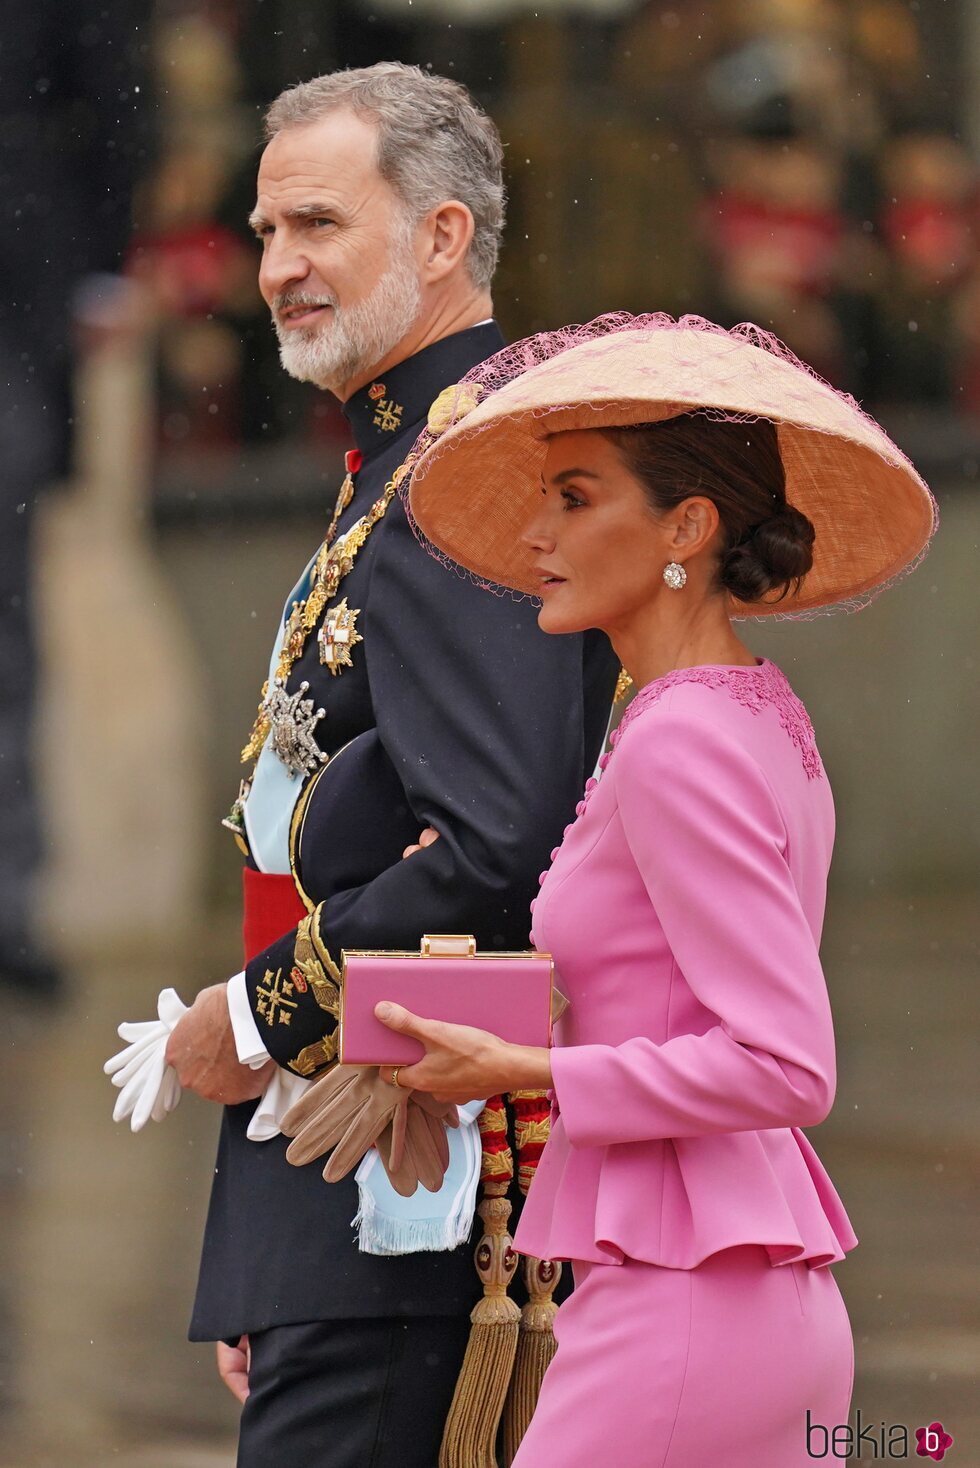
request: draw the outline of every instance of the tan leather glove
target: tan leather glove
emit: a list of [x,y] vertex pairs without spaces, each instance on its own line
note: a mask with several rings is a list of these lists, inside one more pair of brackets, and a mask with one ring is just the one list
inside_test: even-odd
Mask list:
[[[414,1162],[421,1166],[415,1177],[429,1187],[442,1152],[436,1141],[434,1122],[440,1127],[459,1124],[455,1106],[436,1102],[429,1095],[390,1085],[376,1068],[350,1067],[337,1064],[311,1086],[282,1119],[281,1130],[294,1139],[286,1150],[287,1161],[300,1166],[334,1149],[322,1173],[327,1182],[337,1181],[357,1166],[369,1148],[390,1128],[380,1155],[399,1179],[399,1192],[409,1186]],[[439,1173],[439,1183],[448,1164],[448,1145],[443,1131],[442,1146],[446,1151]],[[410,1112],[423,1112],[425,1123],[412,1117],[410,1142],[408,1138]]]
[[403,1196],[413,1196],[420,1182],[430,1192],[436,1192],[441,1185],[449,1164],[449,1148],[446,1125],[458,1126],[457,1108],[435,1102],[428,1094],[412,1091],[405,1112],[405,1126],[400,1135],[401,1146],[394,1145],[399,1139],[393,1136],[393,1127],[386,1128],[375,1144],[393,1189]]

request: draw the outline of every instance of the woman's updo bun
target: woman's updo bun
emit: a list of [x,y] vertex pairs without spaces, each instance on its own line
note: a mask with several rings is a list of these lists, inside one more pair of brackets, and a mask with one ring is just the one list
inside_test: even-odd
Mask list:
[[708,410],[684,414],[658,423],[603,430],[642,485],[653,510],[663,514],[696,494],[711,499],[718,509],[724,536],[718,563],[718,584],[739,601],[778,600],[797,588],[812,565],[815,530],[808,517],[787,502],[784,470],[775,425],[765,418],[747,422],[714,419]]
[[777,511],[751,529],[743,540],[732,546],[720,557],[718,572],[720,583],[735,598],[744,602],[758,601],[778,590],[783,596],[791,586],[798,586],[811,567],[813,559],[814,528],[807,516],[785,502]]

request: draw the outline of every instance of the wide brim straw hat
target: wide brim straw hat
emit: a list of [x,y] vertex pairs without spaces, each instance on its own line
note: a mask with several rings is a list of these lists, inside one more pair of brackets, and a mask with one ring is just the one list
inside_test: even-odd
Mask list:
[[789,502],[809,517],[815,529],[813,566],[800,587],[780,600],[732,604],[733,615],[803,615],[837,605],[860,606],[915,564],[927,548],[937,522],[935,499],[907,458],[855,401],[819,378],[774,337],[749,324],[727,331],[698,317],[636,316],[618,313],[585,325],[542,334],[506,348],[438,397],[417,447],[418,456],[403,487],[411,519],[431,550],[489,588],[536,595],[540,585],[532,569],[536,552],[520,538],[540,502],[541,475],[549,436],[566,431],[659,422],[698,409],[726,421],[769,419],[776,425]]

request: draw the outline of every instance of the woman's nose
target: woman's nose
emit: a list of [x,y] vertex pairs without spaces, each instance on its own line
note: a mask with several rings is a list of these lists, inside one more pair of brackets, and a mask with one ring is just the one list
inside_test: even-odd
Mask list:
[[553,550],[555,546],[555,537],[550,527],[548,515],[544,505],[531,516],[521,533],[520,540],[534,550],[546,554]]

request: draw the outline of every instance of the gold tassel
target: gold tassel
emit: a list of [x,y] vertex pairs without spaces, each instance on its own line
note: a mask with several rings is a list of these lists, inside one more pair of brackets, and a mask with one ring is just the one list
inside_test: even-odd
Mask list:
[[495,1441],[517,1350],[520,1310],[507,1293],[518,1262],[507,1227],[512,1205],[505,1197],[485,1197],[477,1209],[486,1229],[475,1251],[475,1264],[485,1293],[471,1313],[471,1332],[447,1420],[439,1457],[439,1468],[497,1468]]
[[510,1468],[534,1412],[544,1375],[557,1349],[552,1327],[558,1308],[551,1297],[561,1278],[562,1268],[558,1261],[541,1260],[528,1256],[525,1261],[525,1277],[529,1298],[521,1313],[516,1359],[504,1412],[504,1468]]

